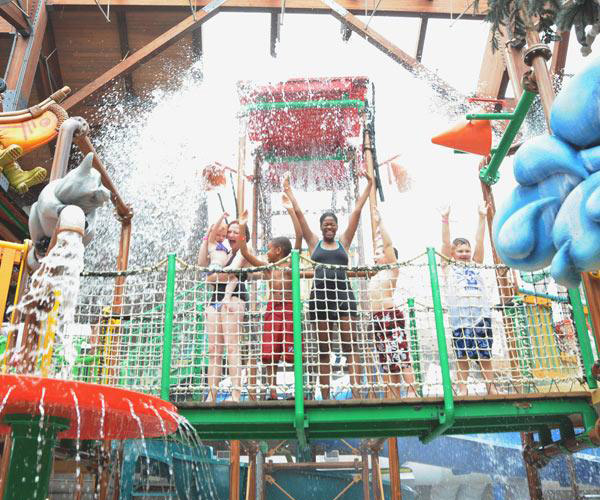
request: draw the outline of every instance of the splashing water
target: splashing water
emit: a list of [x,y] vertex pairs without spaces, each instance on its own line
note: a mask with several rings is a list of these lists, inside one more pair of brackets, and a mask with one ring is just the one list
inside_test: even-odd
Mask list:
[[[22,369],[27,366],[33,367],[33,372],[40,372],[40,367],[38,362],[56,342],[63,346],[62,356],[64,360],[63,373],[68,376],[76,356],[69,327],[73,321],[80,285],[80,274],[83,269],[83,257],[84,249],[80,234],[65,231],[58,234],[56,244],[42,261],[39,269],[31,275],[29,290],[22,298],[15,308],[17,318],[31,317],[31,327],[27,335],[34,335],[33,339],[41,337],[44,341],[39,342],[39,347],[34,345],[28,353],[23,342],[16,348],[12,363]],[[59,304],[54,331],[55,339],[44,339],[44,335],[53,335],[47,328],[49,316],[57,300]],[[18,323],[11,326],[11,335],[18,336]]]

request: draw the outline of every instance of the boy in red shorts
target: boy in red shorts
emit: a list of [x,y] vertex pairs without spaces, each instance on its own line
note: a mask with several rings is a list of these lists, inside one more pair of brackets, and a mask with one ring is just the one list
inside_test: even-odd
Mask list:
[[[293,363],[294,359],[293,330],[293,314],[291,270],[288,262],[283,269],[270,269],[251,275],[270,281],[270,295],[268,304],[263,318],[262,361],[266,368],[267,380],[269,387],[267,399],[277,400],[276,381],[276,369],[281,358],[288,363]],[[267,263],[253,255],[248,248],[244,237],[248,217],[246,209],[239,217],[240,227],[240,250],[245,259],[253,266],[265,266],[279,262],[290,254],[292,247],[290,240],[286,237],[275,237],[268,243]],[[296,239],[295,249],[300,249],[302,241],[301,229],[294,211],[285,194],[283,202],[294,224]]]
[[[399,272],[398,268],[392,268],[379,270],[370,280],[368,286],[368,293],[370,309],[372,314],[375,344],[379,357],[380,366],[383,373],[386,386],[386,398],[400,398],[400,392],[401,376],[407,386],[407,392],[409,396],[416,396],[414,384],[415,379],[410,360],[410,353],[403,312],[395,305],[393,298]],[[375,265],[397,264],[397,253],[378,213],[375,213],[375,220],[377,224],[375,260]]]

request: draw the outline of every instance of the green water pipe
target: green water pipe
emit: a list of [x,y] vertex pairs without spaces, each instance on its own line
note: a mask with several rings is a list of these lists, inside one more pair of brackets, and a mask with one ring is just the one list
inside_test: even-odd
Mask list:
[[247,104],[244,110],[251,111],[264,111],[286,109],[326,108],[354,108],[361,109],[365,107],[365,102],[359,99],[343,99],[339,100],[325,100],[303,101],[277,102],[259,102]]
[[302,306],[300,286],[300,255],[298,250],[294,249],[291,254],[292,278],[293,325],[294,351],[294,384],[295,406],[295,414],[294,423],[298,440],[301,448],[305,448],[308,444],[305,430],[307,423],[305,419],[304,398],[303,372],[302,355]]
[[429,270],[436,329],[440,367],[442,375],[442,381],[444,397],[444,410],[439,413],[439,424],[429,433],[419,438],[425,445],[441,435],[453,425],[455,420],[455,411],[452,386],[452,382],[450,377],[448,353],[446,339],[439,281],[436,258],[435,249],[431,247],[427,247],[427,253]]
[[263,158],[265,162],[272,163],[289,163],[298,162],[321,161],[347,161],[348,157],[343,151],[339,151],[334,154],[330,155],[318,155],[310,156],[312,155],[298,156],[277,156],[273,154],[266,154]]
[[524,90],[522,95],[512,115],[513,115],[488,165],[480,170],[480,179],[486,184],[491,185],[497,182],[499,178],[498,173],[499,168],[515,138],[535,98],[535,93]]
[[511,113],[477,113],[467,114],[466,117],[467,120],[511,120],[515,118],[515,112]]
[[3,423],[10,426],[12,435],[9,467],[4,488],[3,500],[47,500],[50,478],[52,472],[54,449],[58,442],[57,436],[59,432],[69,428],[69,422],[66,418],[52,417],[47,417],[42,420],[40,415],[26,415],[19,414],[5,416]]
[[596,389],[598,386],[596,381],[592,374],[592,369],[594,362],[592,351],[587,328],[585,316],[580,293],[578,288],[569,288],[568,293],[573,312],[573,317],[578,338],[587,382],[590,389]]
[[161,373],[160,396],[163,400],[169,401],[171,361],[172,355],[173,331],[174,303],[175,289],[176,261],[176,253],[169,253],[167,263],[167,277],[165,297],[165,313]]
[[407,300],[409,323],[409,332],[411,347],[412,364],[417,385],[417,394],[422,398],[422,377],[420,361],[420,355],[418,335],[416,325],[415,301],[414,298],[408,298]]

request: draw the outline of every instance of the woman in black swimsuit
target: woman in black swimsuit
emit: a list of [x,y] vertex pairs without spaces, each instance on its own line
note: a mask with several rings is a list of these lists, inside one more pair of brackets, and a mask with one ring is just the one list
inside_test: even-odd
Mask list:
[[[205,312],[205,329],[208,345],[208,358],[207,383],[209,390],[207,402],[215,402],[221,375],[223,356],[226,346],[228,370],[232,385],[232,400],[239,403],[241,390],[241,373],[240,334],[248,295],[245,285],[246,275],[242,273],[230,301],[226,304],[222,302],[227,284],[227,273],[213,273],[208,276],[207,282],[215,285]],[[248,264],[238,252],[239,246],[239,224],[236,220],[227,226],[227,238],[229,242],[232,254],[227,266],[231,265],[236,259],[241,259],[237,267],[244,267]],[[208,256],[203,244],[197,264],[204,267],[208,266]]]
[[[357,370],[357,354],[352,352],[352,326],[351,315],[356,323],[356,300],[346,275],[346,270],[341,268],[329,269],[317,265],[309,302],[310,318],[317,321],[317,327],[319,342],[319,365],[321,393],[324,400],[330,398],[330,367],[329,363],[330,341],[330,332],[335,331],[338,323],[342,348],[348,360],[353,396],[358,397],[359,374]],[[368,198],[373,185],[373,178],[366,174],[368,184],[356,203],[355,207],[349,218],[348,226],[340,238],[336,240],[338,221],[336,215],[330,211],[323,214],[320,219],[321,240],[312,232],[292,192],[288,175],[284,181],[284,191],[291,200],[303,231],[303,235],[308,244],[312,259],[318,263],[342,266],[347,266],[349,261],[348,252],[359,223],[361,211]]]

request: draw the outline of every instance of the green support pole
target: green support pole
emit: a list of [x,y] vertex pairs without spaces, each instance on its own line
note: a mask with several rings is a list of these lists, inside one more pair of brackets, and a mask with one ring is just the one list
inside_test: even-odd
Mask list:
[[439,415],[439,425],[434,428],[430,433],[420,438],[425,445],[441,435],[453,425],[455,420],[455,411],[452,386],[452,382],[450,376],[448,354],[445,332],[443,312],[437,267],[435,248],[429,247],[427,249],[428,263],[434,310],[436,330],[440,367],[442,375],[442,381],[444,396],[444,409]]
[[173,337],[173,326],[174,306],[175,286],[176,264],[176,254],[171,252],[168,256],[167,271],[167,277],[165,299],[165,312],[162,359],[161,368],[161,378],[160,397],[164,400],[169,401],[170,383],[171,361]]
[[415,380],[417,383],[417,394],[422,398],[422,375],[420,361],[420,355],[418,335],[416,327],[416,323],[415,302],[414,298],[408,298],[407,300],[409,321],[409,331],[411,346],[412,365],[414,370]]
[[260,102],[248,104],[244,107],[246,111],[264,111],[284,109],[326,108],[354,108],[361,109],[365,107],[365,102],[359,99],[344,99],[340,100],[328,100],[306,101],[276,102]]
[[577,333],[587,382],[590,389],[596,389],[598,385],[592,374],[592,369],[594,362],[592,351],[587,328],[586,321],[580,294],[579,289],[575,288],[568,289],[569,298],[573,309],[573,315],[575,326]]
[[522,95],[512,115],[513,115],[491,159],[489,164],[480,171],[480,178],[485,184],[492,185],[498,181],[498,171],[501,164],[508,152],[510,147],[522,124],[536,95],[535,93],[524,90]]
[[305,421],[303,375],[302,352],[302,306],[300,286],[300,255],[298,250],[292,250],[291,256],[292,276],[293,325],[294,349],[294,384],[295,408],[294,423],[298,440],[301,448],[305,448],[308,446],[305,429],[307,425]]
[[52,472],[54,449],[58,441],[56,436],[59,432],[69,428],[69,423],[67,419],[56,417],[47,417],[42,421],[40,415],[19,415],[4,416],[4,424],[10,425],[12,433],[12,445],[10,451],[10,461],[4,489],[3,500],[47,500],[50,477]]

